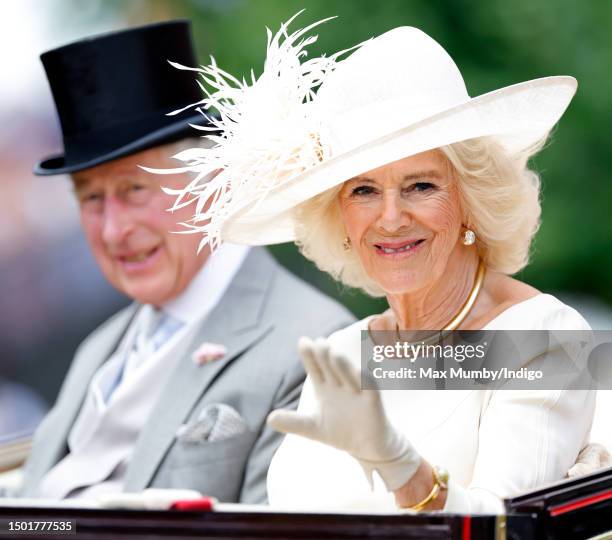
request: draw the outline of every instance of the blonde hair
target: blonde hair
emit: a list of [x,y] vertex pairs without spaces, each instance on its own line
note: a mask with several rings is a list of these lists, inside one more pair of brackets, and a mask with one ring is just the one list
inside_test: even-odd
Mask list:
[[[511,155],[492,137],[484,137],[463,141],[439,148],[452,166],[457,182],[464,219],[464,224],[476,233],[477,241],[476,246],[483,261],[489,269],[509,275],[516,273],[527,265],[532,240],[539,227],[541,211],[539,175],[528,167],[528,160],[542,148],[546,140],[546,135],[531,147]],[[343,188],[341,184],[303,203],[295,209],[296,242],[304,256],[311,260],[322,270],[330,274],[337,280],[350,287],[360,288],[372,296],[384,296],[384,291],[366,273],[355,250],[344,250],[343,245],[346,234],[338,202],[338,193]]]

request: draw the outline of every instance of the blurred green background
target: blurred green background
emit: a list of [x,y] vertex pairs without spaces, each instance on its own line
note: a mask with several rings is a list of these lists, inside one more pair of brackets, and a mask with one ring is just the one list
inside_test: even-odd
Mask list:
[[[192,20],[201,61],[205,62],[212,53],[219,65],[233,74],[247,75],[250,69],[260,72],[265,54],[265,26],[275,31],[280,23],[301,9],[307,9],[297,22],[298,26],[334,15],[339,17],[319,28],[319,41],[311,48],[312,54],[339,50],[401,25],[417,26],[432,36],[451,54],[462,72],[470,94],[474,96],[517,82],[549,75],[570,74],[579,80],[579,89],[576,97],[554,133],[551,142],[533,164],[542,175],[543,189],[542,226],[534,244],[532,262],[518,277],[545,291],[571,291],[593,295],[612,305],[612,153],[610,132],[612,127],[612,2],[602,1],[464,0],[439,1],[415,0],[312,0],[308,1],[244,0],[156,0],[147,2],[104,2],[105,9],[123,11],[131,22],[138,23],[173,17],[185,17]],[[278,246],[272,250],[290,268],[336,296],[342,292],[342,300],[360,317],[383,305],[354,292],[340,290],[336,284],[318,274],[296,254],[293,246]]]

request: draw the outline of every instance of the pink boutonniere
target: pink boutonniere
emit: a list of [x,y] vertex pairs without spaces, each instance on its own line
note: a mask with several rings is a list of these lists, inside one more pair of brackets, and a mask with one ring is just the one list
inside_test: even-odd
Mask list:
[[228,352],[224,345],[206,342],[204,342],[193,352],[192,357],[193,361],[198,365],[202,365],[220,359]]

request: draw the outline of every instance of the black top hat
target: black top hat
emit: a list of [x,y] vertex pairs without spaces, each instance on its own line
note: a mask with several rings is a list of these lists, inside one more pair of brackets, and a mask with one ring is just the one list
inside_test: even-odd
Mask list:
[[88,168],[158,145],[199,133],[189,123],[205,124],[204,116],[194,111],[174,116],[166,116],[171,112],[199,101],[202,97],[193,72],[177,69],[170,65],[168,59],[194,68],[197,64],[188,21],[169,21],[102,35],[83,40],[43,53],[41,57],[55,102],[61,125],[65,153],[40,161],[33,171],[38,175],[50,175],[74,172]]

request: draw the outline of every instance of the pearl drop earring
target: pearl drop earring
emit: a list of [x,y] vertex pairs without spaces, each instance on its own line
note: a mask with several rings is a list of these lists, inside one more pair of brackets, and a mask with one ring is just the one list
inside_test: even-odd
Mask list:
[[465,246],[469,246],[474,244],[476,240],[476,235],[474,231],[468,228],[463,234],[463,239],[462,241]]

